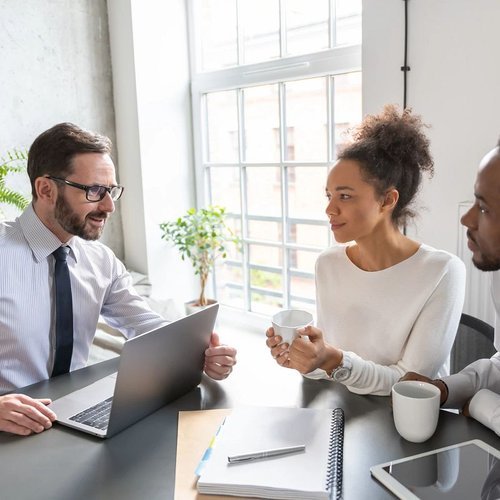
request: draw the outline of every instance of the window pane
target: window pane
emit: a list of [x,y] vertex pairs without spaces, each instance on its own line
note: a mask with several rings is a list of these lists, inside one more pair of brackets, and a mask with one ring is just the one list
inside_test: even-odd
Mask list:
[[335,135],[335,141],[336,153],[344,145],[347,139],[346,134],[347,130],[360,122],[362,118],[361,99],[361,72],[351,73],[340,75],[334,77],[334,113]]
[[[286,83],[285,88],[286,125],[287,131],[286,161],[327,161],[327,81],[325,77]],[[293,136],[288,132],[293,129]]]
[[237,96],[236,91],[226,91],[222,92],[211,93],[206,95],[207,117],[207,130],[206,132],[208,147],[207,157],[209,162],[226,163],[237,163],[239,158],[238,149],[238,126],[237,103]]
[[286,0],[285,4],[287,52],[288,55],[295,55],[314,52],[315,51],[325,49],[329,47],[329,0]]
[[282,241],[283,235],[281,222],[268,221],[256,220],[248,219],[248,239],[270,241]]
[[308,273],[314,276],[315,269],[315,265],[317,258],[319,254],[319,251],[310,251],[304,250],[288,249],[289,259],[289,268],[295,271],[299,271],[303,273]]
[[251,311],[266,315],[271,315],[275,314],[278,310],[283,308],[283,301],[282,297],[276,297],[257,292],[251,292],[251,302],[250,309]]
[[198,3],[200,7],[198,19],[201,31],[200,36],[202,42],[200,43],[201,55],[201,71],[213,70],[236,65],[237,63],[237,36],[236,3],[234,0],[205,0]]
[[211,188],[211,203],[217,205],[225,207],[227,212],[236,213],[236,214],[241,212],[240,198],[240,171],[238,167],[213,167],[209,169]]
[[288,202],[288,213],[290,217],[296,218],[325,219],[325,210],[327,201],[325,195],[325,189],[327,174],[328,172],[327,167],[286,167]]
[[216,267],[217,296],[219,301],[231,306],[239,308],[244,308],[244,296],[243,291],[244,287],[241,267],[225,263],[219,263]]
[[315,300],[315,282],[314,278],[310,278],[299,276],[291,276],[290,283],[290,291],[292,295],[296,298],[309,299],[313,301]]
[[250,244],[249,247],[249,258],[250,264],[261,265],[265,266],[278,267],[282,267],[282,253],[281,248],[277,247],[266,246],[262,245]]
[[329,246],[329,228],[326,222],[324,226],[311,225],[309,224],[303,224],[289,223],[288,240],[289,243],[294,243],[298,245],[314,246],[323,249]]
[[361,23],[362,0],[336,0],[336,45],[353,44],[360,44],[362,36]]
[[241,24],[241,29],[243,36],[243,60],[239,64],[246,64],[259,62],[278,58],[280,54],[279,26],[279,0],[240,0],[238,5],[240,13],[239,17]]
[[246,167],[247,198],[248,213],[252,215],[259,215],[276,216],[281,217],[281,179],[279,167]]
[[266,85],[245,89],[244,92],[244,129],[245,137],[244,141],[245,147],[245,161],[252,162],[278,162],[280,158],[279,113],[278,85]]
[[261,289],[266,289],[271,291],[280,292],[282,291],[282,277],[281,273],[277,273],[263,270],[259,269],[250,269],[250,282],[251,286]]
[[316,308],[314,303],[306,302],[298,300],[294,298],[292,298],[290,303],[290,307],[293,308],[305,310],[309,312],[315,316],[316,312]]
[[[241,240],[239,245],[236,245],[231,242],[225,244],[225,248],[227,253],[227,259],[231,259],[233,261],[237,261],[241,263],[243,261],[242,246]],[[231,217],[233,216],[227,216],[225,220],[226,224],[232,232],[233,234],[237,236],[241,239],[241,220],[239,216]]]

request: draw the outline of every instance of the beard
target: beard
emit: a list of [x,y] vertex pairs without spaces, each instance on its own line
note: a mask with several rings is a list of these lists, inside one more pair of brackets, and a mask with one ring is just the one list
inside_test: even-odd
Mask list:
[[98,211],[91,212],[86,215],[84,219],[73,212],[69,205],[61,195],[59,195],[56,202],[54,216],[59,225],[68,233],[90,241],[96,240],[100,238],[103,232],[104,226],[98,228],[88,225],[87,220],[88,218],[93,217],[102,218],[106,220],[108,215],[106,212]]
[[500,259],[496,260],[486,258],[483,254],[481,258],[482,259],[475,259],[473,256],[472,261],[473,263],[476,268],[482,271],[496,271],[500,269]]
[[469,229],[466,234],[468,239],[472,242],[477,249],[477,255],[475,256],[473,252],[472,261],[476,268],[482,271],[488,272],[491,271],[496,271],[500,269],[500,257],[489,257],[482,253],[480,247],[477,242],[471,233]]

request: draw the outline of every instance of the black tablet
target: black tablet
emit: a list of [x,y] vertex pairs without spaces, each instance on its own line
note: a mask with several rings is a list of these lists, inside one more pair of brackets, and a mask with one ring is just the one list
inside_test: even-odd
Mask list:
[[418,499],[491,500],[500,498],[500,452],[494,448],[479,440],[472,440],[432,451],[396,460],[371,467],[370,472],[379,481],[398,497],[402,499]]

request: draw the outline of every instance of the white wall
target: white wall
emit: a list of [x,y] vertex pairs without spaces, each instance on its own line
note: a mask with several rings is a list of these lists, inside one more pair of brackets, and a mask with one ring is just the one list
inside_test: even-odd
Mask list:
[[[458,203],[472,198],[476,168],[482,156],[495,145],[500,133],[500,65],[497,60],[500,49],[500,1],[494,0],[409,0],[409,19],[408,62],[409,66],[407,103],[431,126],[429,132],[435,164],[435,177],[425,184],[420,201],[425,208],[417,221],[417,227],[408,229],[418,239],[434,246],[456,253],[458,237]],[[401,105],[403,100],[403,75],[399,68],[403,65],[404,2],[400,0],[363,0],[363,108],[366,113],[378,112],[385,103],[393,102]]]
[[[64,121],[71,121],[83,127],[98,131],[114,139],[115,134],[106,4],[106,0],[43,0],[0,0],[0,128],[0,156],[13,147],[29,147],[37,135],[57,123]],[[119,209],[108,223],[102,240],[114,249],[119,257],[123,257],[120,213]],[[29,184],[26,176],[26,188],[29,193]]]
[[191,115],[185,1],[179,0],[108,0],[108,5],[115,105],[117,122],[117,140],[120,158],[120,171],[126,190],[122,201],[125,259],[128,265],[150,276],[154,293],[157,297],[174,297],[179,303],[196,297],[198,287],[189,263],[181,261],[177,253],[161,240],[160,223],[177,217],[195,204],[192,152]]

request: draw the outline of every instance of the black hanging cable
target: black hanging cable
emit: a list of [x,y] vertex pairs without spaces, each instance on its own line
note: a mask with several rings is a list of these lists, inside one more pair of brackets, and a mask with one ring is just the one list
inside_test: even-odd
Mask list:
[[403,108],[406,109],[407,105],[407,74],[410,69],[408,65],[407,59],[408,45],[408,0],[403,0],[405,5],[404,16],[404,64],[401,68],[401,71],[403,71]]
[[[403,0],[405,5],[404,12],[404,61],[401,71],[403,71],[403,108],[406,109],[407,107],[407,74],[410,69],[408,65],[407,57],[408,47],[408,0]],[[403,229],[403,233],[406,237],[407,233],[407,227],[404,223]]]

